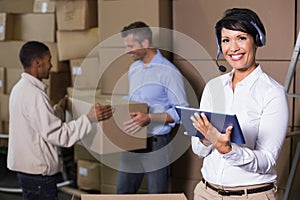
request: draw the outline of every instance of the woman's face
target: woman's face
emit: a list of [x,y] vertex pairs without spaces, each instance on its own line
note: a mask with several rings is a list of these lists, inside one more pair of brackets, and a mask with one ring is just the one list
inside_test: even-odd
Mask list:
[[224,57],[231,66],[233,68],[240,71],[246,71],[251,70],[251,69],[256,67],[255,60],[255,56],[257,47],[252,36],[249,34],[244,32],[231,30],[224,28],[222,28],[221,33],[221,46]]

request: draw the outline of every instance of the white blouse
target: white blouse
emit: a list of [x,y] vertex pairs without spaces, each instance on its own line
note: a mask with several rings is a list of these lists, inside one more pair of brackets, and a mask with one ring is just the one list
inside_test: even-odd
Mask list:
[[261,67],[257,66],[255,70],[242,81],[237,84],[233,93],[231,80],[234,71],[220,76],[208,82],[203,92],[200,104],[200,110],[230,114],[236,114],[242,129],[247,144],[242,145],[232,144],[232,151],[226,154],[221,154],[211,145],[207,147],[202,144],[198,138],[192,136],[192,148],[194,153],[201,157],[204,157],[203,166],[201,170],[203,176],[207,181],[215,184],[229,187],[268,183],[276,182],[276,176],[275,166],[285,138],[288,125],[289,112],[287,99],[285,91],[283,87],[273,79],[262,71]]

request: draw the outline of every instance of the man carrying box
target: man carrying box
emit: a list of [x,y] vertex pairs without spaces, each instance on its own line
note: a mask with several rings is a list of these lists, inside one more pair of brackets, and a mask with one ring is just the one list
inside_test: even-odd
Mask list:
[[169,138],[169,134],[174,126],[179,122],[179,117],[176,113],[174,106],[179,105],[188,106],[182,75],[179,70],[156,49],[152,45],[152,32],[149,26],[142,22],[135,22],[123,28],[122,35],[127,53],[132,57],[135,62],[131,65],[128,73],[129,83],[129,94],[128,99],[136,102],[147,103],[148,107],[149,113],[137,112],[130,112],[131,120],[124,123],[124,131],[129,134],[133,135],[144,126],[147,126],[147,149],[137,150],[123,153],[121,159],[116,192],[119,194],[132,193],[137,193],[145,173],[147,176],[148,193],[168,193],[168,170],[170,151],[161,151],[163,148],[168,149]]

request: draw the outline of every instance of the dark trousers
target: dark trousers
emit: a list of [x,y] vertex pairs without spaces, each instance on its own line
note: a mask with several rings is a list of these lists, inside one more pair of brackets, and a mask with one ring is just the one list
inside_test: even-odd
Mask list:
[[58,175],[46,176],[39,175],[35,175],[17,172],[17,176],[22,189],[23,199],[24,200],[58,200],[58,196],[57,183]]
[[169,142],[169,138],[168,134],[163,136],[157,136],[148,138],[147,145],[147,149],[128,152],[125,152],[122,154],[116,190],[117,194],[132,194],[137,193],[142,181],[145,174],[147,183],[148,193],[168,193],[169,158],[170,148],[167,146]]

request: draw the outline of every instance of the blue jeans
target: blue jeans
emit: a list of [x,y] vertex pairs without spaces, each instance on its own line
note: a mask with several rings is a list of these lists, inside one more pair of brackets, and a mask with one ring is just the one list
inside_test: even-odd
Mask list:
[[58,173],[57,175],[47,176],[37,175],[22,173],[18,172],[17,174],[18,180],[21,186],[23,195],[23,200],[58,200],[58,196],[57,183]]
[[169,160],[168,157],[169,157],[168,152],[164,151],[157,153],[159,154],[150,155],[154,152],[160,149],[165,146],[169,143],[169,139],[168,135],[156,137],[155,139],[151,138],[147,140],[147,149],[143,150],[139,150],[131,152],[124,152],[121,158],[120,169],[118,173],[118,179],[116,189],[116,194],[133,194],[137,193],[143,179],[144,175],[146,175],[148,193],[151,194],[167,193],[168,191]]

